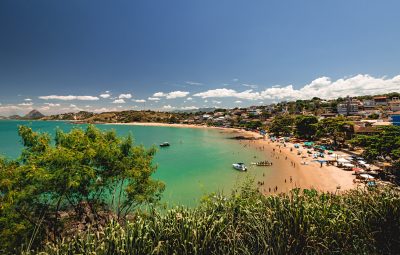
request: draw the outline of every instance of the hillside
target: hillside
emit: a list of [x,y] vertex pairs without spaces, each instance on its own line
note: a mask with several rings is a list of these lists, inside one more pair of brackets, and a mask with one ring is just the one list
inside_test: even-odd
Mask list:
[[88,112],[68,113],[49,116],[42,118],[42,120],[70,120],[79,121],[87,123],[114,123],[143,122],[150,122],[171,123],[175,123],[180,119],[188,116],[188,113],[175,113],[148,111],[137,111],[129,110],[131,111],[112,112],[94,113]]
[[58,114],[44,117],[42,120],[70,120],[83,121],[95,115],[95,114],[91,112],[81,111],[80,112],[74,113],[70,113]]
[[28,120],[40,119],[46,116],[44,115],[40,112],[39,111],[34,109],[34,110],[31,111],[22,118],[25,119],[30,119]]

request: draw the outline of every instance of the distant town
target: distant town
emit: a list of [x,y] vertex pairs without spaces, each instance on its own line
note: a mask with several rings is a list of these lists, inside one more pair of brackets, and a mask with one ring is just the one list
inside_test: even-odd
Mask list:
[[268,127],[275,116],[284,115],[304,115],[315,116],[320,119],[329,118],[340,116],[345,116],[352,120],[354,124],[354,133],[358,133],[362,134],[378,132],[377,127],[381,126],[396,125],[400,125],[400,93],[395,92],[382,95],[339,98],[332,100],[326,100],[318,98],[313,98],[309,100],[301,100],[243,108],[224,109],[220,108],[206,108],[189,111],[159,112],[149,110],[137,111],[133,110],[116,112],[93,113],[84,111],[45,116],[36,110],[32,111],[25,116],[20,116],[16,115],[8,117],[0,117],[3,119],[21,119],[62,120],[90,123],[118,123],[141,122],[173,123],[214,126],[230,128],[244,128],[254,130]]

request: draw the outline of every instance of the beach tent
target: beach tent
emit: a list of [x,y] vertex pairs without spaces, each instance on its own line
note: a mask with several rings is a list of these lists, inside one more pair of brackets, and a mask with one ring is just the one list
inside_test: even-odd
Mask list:
[[340,158],[336,161],[339,163],[346,164],[346,163],[350,163],[350,161],[346,159],[342,158]]
[[304,145],[308,147],[312,147],[314,144],[314,142],[304,142]]
[[329,155],[331,158],[335,158],[335,160],[338,156],[338,155],[334,153]]
[[350,163],[346,163],[342,165],[347,168],[351,168],[356,167],[352,164]]
[[368,179],[366,180],[370,179],[374,179],[374,177],[368,174],[360,174],[360,177],[363,179]]

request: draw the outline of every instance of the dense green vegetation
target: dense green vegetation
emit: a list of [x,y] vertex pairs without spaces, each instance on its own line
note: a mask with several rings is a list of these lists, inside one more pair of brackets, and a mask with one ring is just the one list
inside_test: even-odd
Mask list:
[[294,135],[299,138],[308,139],[327,138],[325,137],[331,138],[334,146],[342,145],[347,140],[351,139],[353,132],[353,123],[346,118],[342,116],[331,118],[326,118],[319,121],[315,116],[299,115],[295,116],[293,115],[285,114],[283,115],[279,115],[274,117],[268,129],[273,134],[279,136],[287,136]]
[[295,120],[293,116],[285,114],[286,115],[278,115],[274,117],[268,129],[271,134],[278,136],[288,136],[292,134],[294,129],[294,120]]
[[86,130],[74,129],[68,134],[58,130],[52,144],[49,135],[34,132],[26,126],[20,126],[19,131],[24,147],[21,157],[15,161],[0,160],[0,250],[8,251],[30,241],[30,246],[34,247],[41,244],[42,240],[54,241],[64,235],[67,229],[82,223],[95,225],[107,220],[111,214],[118,220],[123,219],[139,205],[158,202],[165,185],[150,178],[156,169],[152,164],[155,148],[146,149],[141,146],[134,146],[131,136],[121,139],[113,131],[103,132],[92,126],[88,126]]
[[295,133],[297,137],[307,139],[311,139],[315,136],[317,129],[316,125],[318,122],[318,118],[314,116],[300,115],[296,117],[295,122]]
[[370,160],[383,159],[388,158],[392,160],[400,160],[400,126],[386,126],[379,128],[380,132],[372,135],[359,135],[351,141],[354,145],[361,146],[365,148],[364,153],[364,157]]
[[[13,161],[0,159],[0,254],[7,254],[102,254],[396,254],[400,249],[400,192],[394,188],[378,188],[367,190],[354,190],[344,194],[319,193],[313,190],[294,190],[290,193],[266,197],[260,194],[251,180],[228,196],[212,194],[204,198],[201,204],[195,208],[178,207],[166,211],[156,205],[164,188],[163,183],[150,179],[156,168],[151,164],[156,149],[134,145],[131,137],[119,138],[113,131],[103,132],[90,125],[86,130],[75,129],[67,134],[58,129],[53,143],[49,135],[33,132],[30,128],[22,126],[19,131],[24,147],[21,157]],[[397,162],[400,158],[399,147],[400,127],[386,127],[382,132],[373,136],[358,136],[353,142],[366,147],[371,158],[388,157]],[[291,125],[280,125],[301,136],[311,136],[310,129],[322,125],[324,134],[346,137],[349,124],[345,118],[317,122],[308,116],[286,119],[286,114],[278,121]],[[140,207],[145,204],[150,207]]]
[[317,130],[316,135],[318,138],[327,137],[331,138],[333,141],[333,145],[336,146],[344,144],[345,141],[350,139],[354,131],[353,123],[343,116],[332,118],[326,118],[319,121],[316,125]]
[[88,230],[73,237],[49,244],[42,248],[43,254],[396,254],[400,249],[400,198],[399,193],[389,189],[365,191],[356,190],[343,195],[321,194],[311,190],[294,190],[291,194],[265,197],[249,186],[245,186],[228,197],[216,195],[209,196],[197,209],[176,208],[163,213],[154,210],[147,214],[137,214],[131,221],[122,223],[112,222],[102,230]]
[[371,135],[359,135],[350,141],[353,145],[360,146],[364,148],[363,155],[366,159],[370,161],[379,160],[384,161],[388,161],[394,163],[390,170],[396,177],[397,175],[397,180],[400,180],[400,126],[387,126],[385,127],[380,127],[378,133]]

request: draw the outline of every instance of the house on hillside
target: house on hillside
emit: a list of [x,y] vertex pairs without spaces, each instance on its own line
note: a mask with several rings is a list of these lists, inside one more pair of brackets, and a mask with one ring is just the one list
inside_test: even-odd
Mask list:
[[388,104],[388,100],[386,96],[376,96],[373,98],[375,106],[387,106]]
[[367,110],[368,109],[374,109],[375,107],[375,101],[370,99],[366,99],[362,101],[363,107],[363,108]]
[[359,110],[359,107],[361,103],[359,100],[353,100],[348,96],[346,99],[346,101],[337,105],[337,111],[339,113],[337,114],[349,116],[347,115],[353,115],[358,114]]
[[391,111],[395,112],[400,111],[400,101],[398,97],[394,97],[389,101],[388,105],[389,103],[389,107]]
[[362,121],[356,121],[358,122],[354,122],[354,134],[363,134],[365,135],[378,133],[380,131],[374,126],[372,126],[372,124],[368,122]]
[[261,115],[262,111],[261,109],[250,109],[246,112],[251,116],[257,116]]

